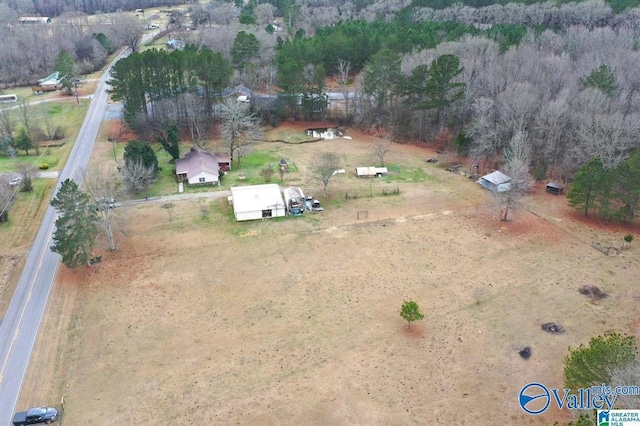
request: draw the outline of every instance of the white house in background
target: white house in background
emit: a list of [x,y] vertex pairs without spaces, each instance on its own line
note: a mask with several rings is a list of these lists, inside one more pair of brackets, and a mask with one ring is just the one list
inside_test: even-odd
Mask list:
[[284,201],[278,184],[264,184],[262,185],[257,185],[233,187],[230,188],[233,208],[235,217],[237,221],[253,220],[285,216],[286,210]]
[[510,182],[511,178],[499,171],[495,171],[480,178],[477,182],[487,189],[495,193],[504,192],[510,190]]
[[356,173],[357,177],[380,177],[388,173],[387,167],[382,167],[368,166],[366,167],[356,167]]
[[184,158],[176,160],[176,173],[178,182],[182,182],[186,180],[189,185],[203,185],[210,184],[219,185],[220,165],[219,160],[216,155],[208,152],[199,148],[192,148],[189,152],[185,154]]

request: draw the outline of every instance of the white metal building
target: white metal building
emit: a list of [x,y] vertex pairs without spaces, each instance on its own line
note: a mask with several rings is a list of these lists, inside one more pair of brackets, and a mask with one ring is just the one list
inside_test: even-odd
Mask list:
[[356,167],[356,177],[380,177],[388,173],[387,167],[382,167],[368,166],[366,167]]
[[253,220],[285,216],[286,209],[280,189],[277,184],[265,184],[263,185],[258,185],[231,187],[231,194],[235,218],[238,221]]
[[511,178],[499,171],[495,171],[491,173],[484,176],[476,182],[479,183],[484,187],[495,193],[507,191],[510,189],[510,182]]

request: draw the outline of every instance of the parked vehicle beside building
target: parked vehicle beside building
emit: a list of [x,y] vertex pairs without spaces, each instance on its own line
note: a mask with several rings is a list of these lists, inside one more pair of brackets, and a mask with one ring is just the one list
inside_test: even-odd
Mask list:
[[305,197],[303,192],[301,188],[297,187],[288,187],[284,189],[284,196],[286,208],[288,213],[295,216],[299,216],[303,214],[305,210]]

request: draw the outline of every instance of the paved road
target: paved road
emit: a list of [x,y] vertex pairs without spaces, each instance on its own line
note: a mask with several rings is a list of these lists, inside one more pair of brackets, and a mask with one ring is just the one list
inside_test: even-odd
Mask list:
[[[25,266],[12,299],[0,327],[0,425],[10,425],[29,361],[59,262],[59,255],[50,251],[56,215],[55,209],[49,207],[27,257]],[[87,165],[101,123],[105,114],[107,102],[106,81],[109,77],[107,70],[99,82],[84,121],[65,167],[60,174],[60,178],[53,196],[59,188],[61,182],[70,177],[80,184],[82,178],[81,170]],[[29,401],[34,405],[53,405],[60,401]],[[17,407],[21,410],[30,407]]]

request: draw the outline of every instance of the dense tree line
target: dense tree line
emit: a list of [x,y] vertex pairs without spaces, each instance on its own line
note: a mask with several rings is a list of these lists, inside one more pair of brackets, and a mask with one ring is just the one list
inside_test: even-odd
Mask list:
[[493,4],[480,7],[458,4],[442,9],[437,9],[429,7],[421,7],[406,10],[401,14],[415,21],[427,21],[446,22],[451,21],[480,24],[523,24],[529,26],[538,25],[555,28],[565,28],[575,25],[583,25],[591,28],[609,26],[636,26],[639,1],[628,2],[624,0],[619,1],[605,2],[601,0],[587,0],[580,2],[526,2],[511,2],[504,4]]
[[[407,24],[397,21],[387,23],[376,21],[369,23],[365,21],[349,21],[318,30],[315,36],[310,38],[296,37],[279,45],[277,57],[278,65],[291,69],[294,62],[299,70],[309,63],[316,64],[322,64],[326,70],[335,70],[340,60],[348,61],[351,65],[353,71],[360,71],[371,57],[381,49],[388,49],[401,53],[408,53],[415,49],[433,48],[443,41],[457,40],[460,36],[466,33],[476,34],[480,32],[471,26],[454,22],[436,23],[431,22],[411,23]],[[281,73],[281,79],[288,77],[291,71]]]
[[[446,127],[450,129],[460,153],[471,157],[487,167],[493,167],[515,134],[522,133],[530,148],[533,173],[539,178],[549,175],[559,179],[568,178],[583,164],[599,156],[607,168],[615,168],[640,146],[636,137],[640,120],[640,80],[632,70],[640,57],[635,44],[638,34],[637,29],[622,27],[594,27],[576,26],[557,31],[547,30],[532,31],[522,27],[508,27],[517,33],[509,43],[495,33],[470,30],[456,41],[446,41],[446,31],[439,30],[435,48],[420,50],[419,44],[412,49],[392,45],[394,37],[384,30],[386,24],[392,29],[396,24],[353,22],[318,32],[312,39],[296,38],[281,45],[277,56],[280,86],[287,91],[305,91],[305,69],[321,67],[327,75],[339,77],[342,58],[333,56],[335,52],[354,62],[350,69],[357,72],[354,84],[347,87],[351,94],[346,116],[362,127],[380,126],[392,131],[396,138],[431,140]],[[435,84],[432,66],[442,55],[451,55],[459,60],[460,74],[450,74],[449,84],[461,84],[465,92],[438,107],[433,106],[434,95],[427,96],[427,91],[445,87],[443,82]],[[350,56],[350,38],[358,40],[360,48]],[[367,33],[369,28],[375,28],[367,43],[357,37]],[[459,24],[443,27],[428,22],[432,28],[453,28],[455,34]],[[331,39],[337,33],[344,41],[336,44]],[[404,40],[411,40],[409,29],[404,32]],[[419,41],[430,39],[424,33]],[[374,33],[386,35],[377,38]]]
[[110,82],[113,99],[123,101],[125,118],[128,124],[141,133],[146,133],[150,130],[160,138],[167,138],[166,132],[174,125],[188,127],[193,135],[201,135],[205,130],[214,111],[213,102],[219,98],[221,90],[228,87],[232,71],[229,60],[219,53],[215,53],[205,46],[199,49],[188,45],[184,50],[175,50],[170,52],[155,49],[133,54],[117,62],[112,69]]
[[133,1],[125,0],[59,0],[54,2],[48,1],[37,1],[9,0],[1,2],[10,9],[15,11],[22,15],[46,16],[53,17],[60,15],[66,12],[80,12],[88,14],[93,14],[103,12],[115,12],[119,10],[128,10],[143,9],[157,7],[183,5],[185,1],[169,0],[137,0]]

